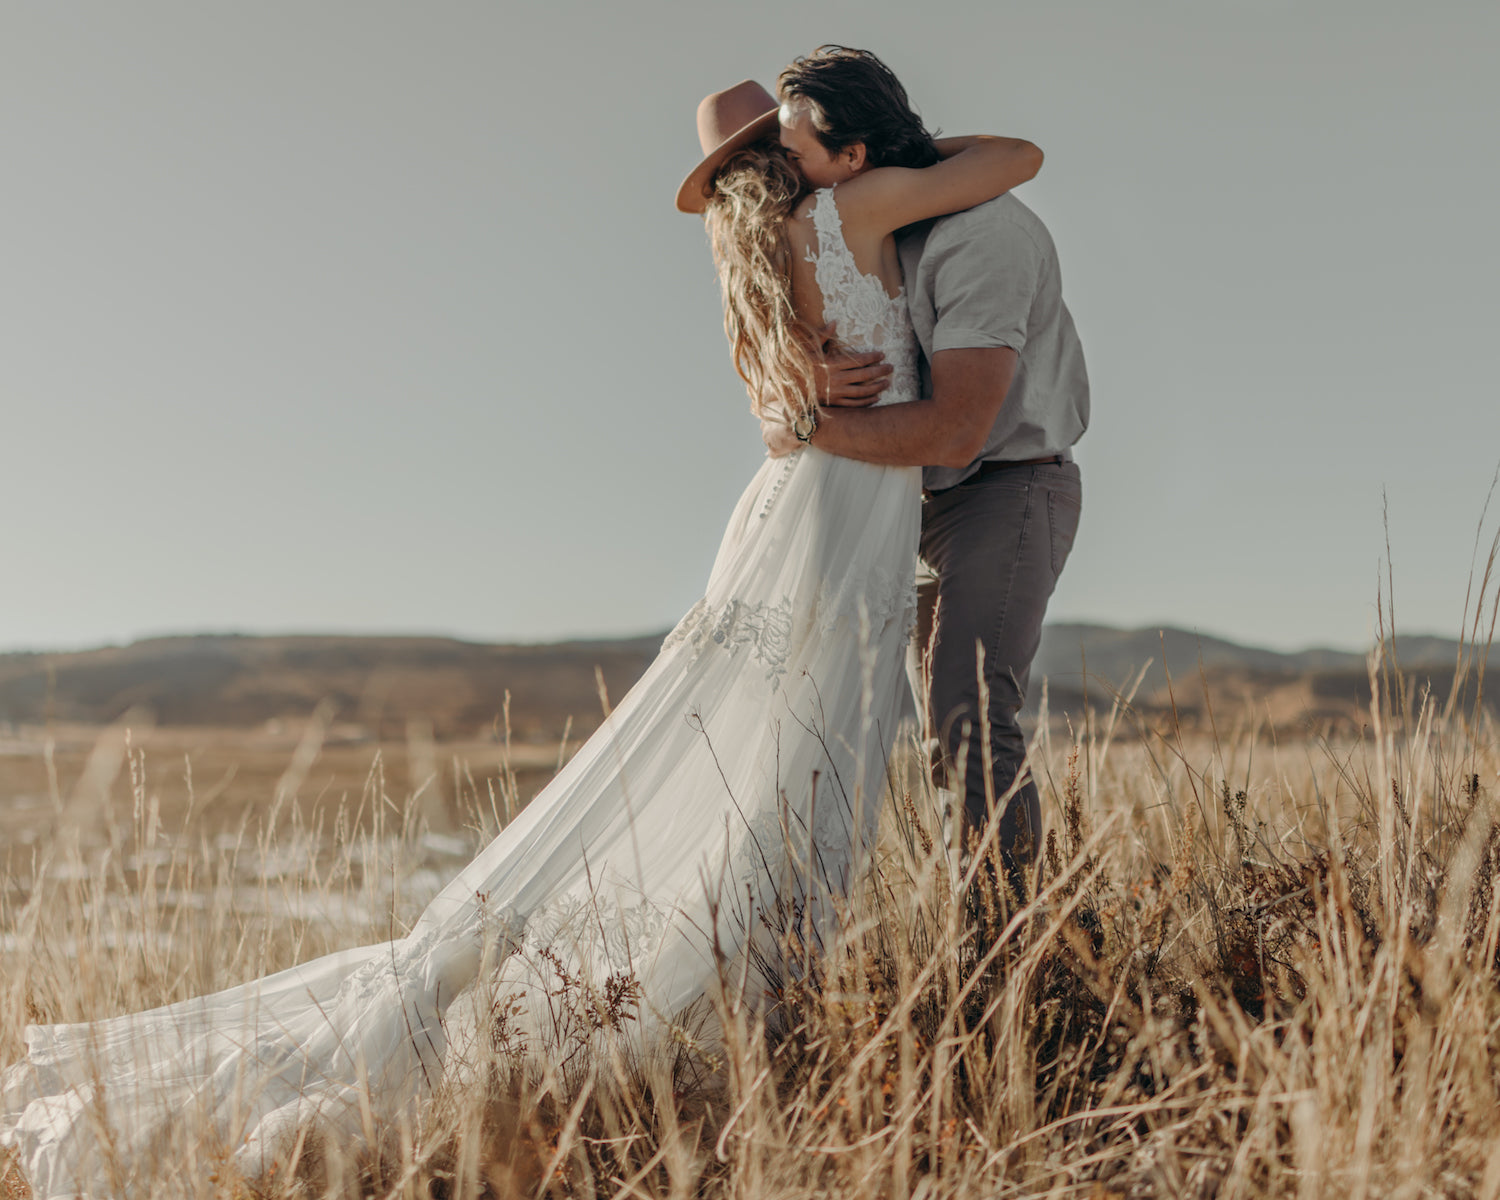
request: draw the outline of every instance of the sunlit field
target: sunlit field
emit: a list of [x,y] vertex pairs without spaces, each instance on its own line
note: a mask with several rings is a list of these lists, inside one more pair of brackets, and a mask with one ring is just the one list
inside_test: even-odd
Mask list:
[[[126,1197],[827,1196],[1454,1196],[1500,1196],[1500,739],[1479,698],[1483,653],[1466,664],[1460,693],[1430,695],[1376,659],[1374,700],[1361,733],[1287,735],[1264,726],[1252,705],[1219,705],[1206,728],[1147,727],[1124,700],[1074,720],[1042,719],[1033,752],[1048,826],[1039,893],[1022,906],[993,888],[988,844],[965,856],[945,844],[946,797],[896,762],[875,866],[850,899],[840,943],[821,956],[786,933],[808,976],[783,987],[769,1022],[728,1003],[703,1019],[705,1032],[640,1044],[629,986],[602,997],[576,982],[556,996],[557,1025],[539,1035],[515,1032],[506,996],[484,997],[489,1026],[460,1044],[444,1081],[409,1120],[371,1127],[357,1149],[305,1129],[266,1177],[238,1178],[217,1135],[185,1128],[171,1157],[117,1186]],[[357,744],[317,718],[279,734],[203,740],[150,729],[16,730],[4,749],[8,799],[0,861],[0,1063],[20,1059],[26,1023],[86,1020],[155,1006],[239,983],[326,952],[400,935],[428,898],[551,775],[567,746]],[[0,1197],[29,1195],[13,1163],[0,1157]]]

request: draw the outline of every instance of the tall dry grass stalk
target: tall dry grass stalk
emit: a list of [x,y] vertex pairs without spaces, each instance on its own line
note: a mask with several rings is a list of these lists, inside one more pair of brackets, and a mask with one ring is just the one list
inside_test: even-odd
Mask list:
[[[1500,1196],[1500,745],[1471,671],[1469,691],[1439,698],[1411,688],[1377,655],[1366,738],[1281,742],[1248,711],[1203,738],[1136,728],[1123,701],[1063,736],[1044,718],[1032,756],[1051,822],[1036,895],[1023,904],[996,892],[990,842],[969,858],[948,846],[949,802],[916,779],[895,781],[876,862],[848,902],[843,938],[823,956],[792,940],[773,1021],[723,1004],[712,1039],[683,1030],[646,1049],[630,1038],[636,999],[627,980],[601,995],[563,974],[550,1038],[516,1034],[507,996],[482,996],[480,1035],[414,1124],[376,1131],[373,1149],[354,1155],[310,1130],[268,1179],[235,1179],[208,1138],[130,1192],[151,1197],[476,1196],[756,1197]],[[48,851],[0,878],[0,1060],[16,1060],[27,1021],[81,1020],[155,1005],[247,980],[327,950],[390,936],[423,900],[420,804],[388,795],[377,757],[364,794],[319,828],[294,801],[317,749],[315,730],[291,764],[259,829],[201,838],[192,809],[180,828],[162,829],[138,752],[120,735],[114,779],[95,772],[94,795],[57,796],[58,834]],[[515,811],[514,781],[505,774],[459,788],[479,842]],[[67,837],[69,814],[99,822],[109,836],[92,850]],[[15,1170],[0,1169],[0,1197],[27,1195]]]

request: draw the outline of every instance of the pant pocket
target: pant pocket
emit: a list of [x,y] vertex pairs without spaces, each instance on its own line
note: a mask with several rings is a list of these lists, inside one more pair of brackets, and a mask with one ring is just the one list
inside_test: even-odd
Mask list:
[[1049,489],[1047,499],[1051,566],[1054,576],[1060,575],[1072,547],[1075,538],[1081,511],[1081,498],[1074,492]]

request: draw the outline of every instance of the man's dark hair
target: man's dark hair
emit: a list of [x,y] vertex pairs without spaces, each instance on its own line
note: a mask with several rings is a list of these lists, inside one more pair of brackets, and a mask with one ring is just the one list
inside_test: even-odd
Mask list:
[[872,52],[826,44],[807,56],[799,57],[778,77],[778,94],[783,101],[798,97],[809,102],[814,130],[821,144],[832,154],[857,143],[865,144],[867,161],[873,166],[927,167],[940,160],[933,138],[911,107],[905,89],[892,71]]

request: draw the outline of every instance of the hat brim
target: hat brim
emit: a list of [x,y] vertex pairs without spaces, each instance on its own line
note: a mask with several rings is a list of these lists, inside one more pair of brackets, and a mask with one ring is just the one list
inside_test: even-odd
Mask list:
[[700,213],[706,208],[713,176],[724,160],[736,151],[755,141],[777,126],[779,109],[773,108],[741,128],[719,145],[685,178],[676,195],[676,207],[679,212]]

